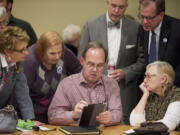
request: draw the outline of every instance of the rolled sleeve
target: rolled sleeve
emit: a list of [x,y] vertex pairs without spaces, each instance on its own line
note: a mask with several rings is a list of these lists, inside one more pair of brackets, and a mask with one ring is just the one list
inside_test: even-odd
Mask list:
[[180,101],[175,101],[177,102],[173,102],[170,104],[169,105],[166,112],[164,117],[162,117],[164,118],[158,121],[160,121],[164,124],[169,128],[169,131],[174,130],[180,123]]
[[133,111],[135,110],[133,110],[130,115],[130,125],[135,126],[137,126],[141,123],[146,121],[145,116],[145,112],[142,114],[138,114]]
[[29,95],[29,89],[27,83],[26,78],[23,71],[17,74],[17,78],[15,84],[15,96],[22,114],[23,118],[23,119],[27,120],[25,119],[33,119],[35,118],[34,111],[31,99]]
[[112,79],[113,83],[110,86],[112,87],[108,89],[112,89],[108,92],[111,92],[109,93],[108,104],[108,111],[112,112],[111,113],[111,118],[110,125],[112,125],[120,123],[120,122],[122,119],[122,108],[120,94],[120,89],[117,82],[113,80]]

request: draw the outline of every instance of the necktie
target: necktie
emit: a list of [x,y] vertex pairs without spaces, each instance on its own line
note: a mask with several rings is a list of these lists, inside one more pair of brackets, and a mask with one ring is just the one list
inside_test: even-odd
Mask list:
[[108,23],[108,28],[117,27],[115,28],[120,28],[120,22],[115,23],[110,21]]
[[155,35],[154,31],[152,31],[151,40],[150,46],[149,57],[149,63],[151,63],[155,61],[156,61],[156,33]]

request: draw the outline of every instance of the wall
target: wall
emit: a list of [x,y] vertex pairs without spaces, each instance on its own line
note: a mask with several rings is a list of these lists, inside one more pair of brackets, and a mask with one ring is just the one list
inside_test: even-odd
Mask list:
[[[70,23],[80,25],[82,28],[87,19],[100,15],[106,12],[106,0],[14,0],[13,11],[14,16],[21,18],[30,22],[34,29],[38,37],[44,32],[51,30],[55,30],[60,33],[61,33],[63,29],[66,25]],[[166,0],[166,13],[175,17],[180,18],[180,8],[178,7],[180,4],[180,0]],[[129,14],[133,16],[138,20],[137,18],[138,10],[138,4],[139,0],[129,0],[129,6],[125,14]]]

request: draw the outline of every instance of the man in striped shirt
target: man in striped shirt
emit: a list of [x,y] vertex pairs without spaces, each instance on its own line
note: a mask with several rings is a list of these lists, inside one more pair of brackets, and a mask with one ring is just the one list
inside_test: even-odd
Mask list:
[[120,92],[118,84],[116,81],[102,74],[104,69],[107,56],[106,50],[98,43],[94,42],[90,42],[86,47],[80,59],[80,61],[83,67],[82,72],[77,74],[72,75],[62,80],[57,89],[48,111],[48,119],[50,124],[61,125],[68,125],[78,122],[76,121],[80,118],[83,107],[89,105],[87,104],[107,103],[107,110],[99,114],[96,119],[100,124],[109,125],[119,124],[122,119],[122,109],[120,96]]

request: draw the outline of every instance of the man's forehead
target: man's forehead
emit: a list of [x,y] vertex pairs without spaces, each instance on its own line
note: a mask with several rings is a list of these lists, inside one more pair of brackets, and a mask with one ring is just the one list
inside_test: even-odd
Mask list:
[[91,55],[98,55],[103,54],[101,53],[105,51],[101,48],[92,48],[88,49],[88,50],[86,54],[86,56]]
[[113,4],[119,5],[118,6],[127,4],[127,0],[108,0]]
[[144,13],[142,12],[147,13],[154,15],[155,13],[156,15],[156,6],[153,4],[149,4],[151,5],[145,6],[141,5],[140,8],[140,13]]
[[150,1],[146,4],[142,4],[140,5],[140,9],[146,9],[144,8],[148,9],[146,8],[152,8],[150,9],[156,10],[156,6],[155,2],[151,1]]

